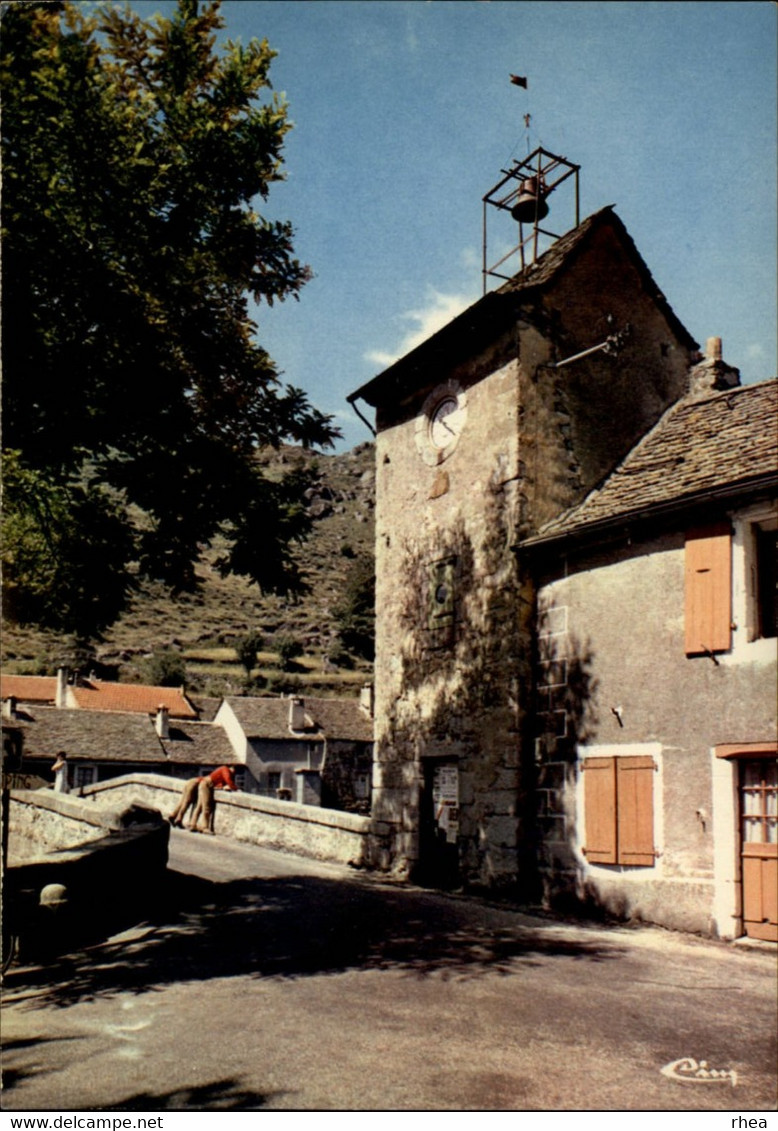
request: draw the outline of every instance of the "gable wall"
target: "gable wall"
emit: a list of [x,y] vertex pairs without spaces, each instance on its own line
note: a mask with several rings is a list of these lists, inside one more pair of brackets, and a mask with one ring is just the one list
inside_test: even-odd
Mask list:
[[[711,750],[718,744],[775,741],[776,641],[762,641],[716,656],[686,656],[684,636],[684,530],[678,529],[650,540],[624,538],[597,553],[568,558],[553,557],[554,579],[541,584],[538,591],[540,641],[538,675],[537,806],[541,871],[546,901],[561,906],[571,900],[679,929],[712,933],[717,860]],[[582,820],[582,758],[586,753],[633,754],[650,745],[657,763],[654,799],[659,856],[653,868],[593,867],[584,856],[586,833]],[[611,708],[620,708],[622,726]]]
[[[456,844],[462,879],[473,884],[501,885],[522,874],[529,885],[533,777],[530,702],[533,649],[533,594],[528,572],[520,575],[513,547],[517,540],[578,501],[685,388],[688,358],[609,229],[558,280],[542,301],[529,296],[508,330],[496,331],[492,342],[475,352],[466,332],[460,333],[458,354],[449,340],[446,355],[456,359],[446,368],[432,349],[405,362],[405,380],[418,382],[413,395],[384,387],[377,411],[376,590],[376,760],[372,811],[390,838],[395,868],[412,872],[419,861],[425,767],[433,758],[459,761],[459,824]],[[433,389],[455,380],[467,395],[467,421],[455,450],[435,467],[424,461],[419,450],[418,418]],[[552,363],[603,340],[612,331],[604,315],[612,312],[616,327],[629,320],[633,328],[627,347],[616,359],[597,355],[582,368],[550,369]],[[431,597],[436,568],[443,569],[455,593],[448,637],[432,628]]]

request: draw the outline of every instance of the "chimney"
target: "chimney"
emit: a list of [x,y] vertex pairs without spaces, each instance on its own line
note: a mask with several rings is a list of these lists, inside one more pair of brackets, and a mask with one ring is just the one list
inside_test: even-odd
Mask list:
[[67,667],[61,667],[57,669],[56,682],[55,705],[58,709],[67,707],[68,670]]
[[721,337],[710,337],[706,343],[705,358],[690,370],[689,390],[691,394],[704,394],[736,387],[740,385],[740,371],[730,366],[723,360],[722,341]]
[[13,696],[9,696],[3,701],[2,708],[3,717],[13,720],[16,719],[16,698]]
[[299,697],[290,696],[289,701],[289,728],[293,731],[300,731],[304,730],[306,725],[304,703],[303,698]]
[[374,687],[372,683],[367,683],[361,688],[360,695],[360,705],[372,719],[374,712]]
[[169,712],[167,706],[160,705],[157,710],[155,725],[156,732],[159,737],[165,739],[169,739]]

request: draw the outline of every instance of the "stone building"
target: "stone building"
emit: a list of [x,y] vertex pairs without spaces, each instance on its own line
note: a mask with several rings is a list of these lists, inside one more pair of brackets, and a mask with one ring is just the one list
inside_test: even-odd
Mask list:
[[234,754],[245,767],[245,790],[261,795],[363,814],[369,813],[373,747],[372,689],[366,686],[359,700],[292,696],[287,699],[264,697],[227,697],[222,701],[214,721],[227,735]]
[[686,390],[698,347],[670,309],[618,216],[608,207],[581,223],[519,274],[475,303],[448,325],[352,395],[376,409],[376,615],[374,819],[390,845],[385,866],[433,883],[532,888],[536,874],[535,848],[533,681],[535,602],[532,578],[515,553],[515,545],[585,497]]
[[742,934],[778,942],[778,745],[776,741],[778,470],[778,381],[733,388],[737,374],[721,363],[714,338],[712,356],[693,371],[691,393],[672,406],[597,490],[518,547],[522,566],[536,578],[538,617],[535,792],[540,874],[546,903],[569,906],[571,901],[671,927],[731,938]]
[[171,720],[163,706],[153,718],[141,711],[122,713],[113,710],[61,709],[52,706],[16,707],[10,712],[11,700],[4,702],[4,725],[17,725],[23,736],[23,753],[15,786],[28,787],[53,783],[52,764],[65,753],[64,783],[69,791],[77,792],[91,785],[132,773],[151,772],[184,779],[205,774],[222,764],[234,765],[238,787],[242,789],[245,770],[235,757],[224,730],[209,723],[186,720]]

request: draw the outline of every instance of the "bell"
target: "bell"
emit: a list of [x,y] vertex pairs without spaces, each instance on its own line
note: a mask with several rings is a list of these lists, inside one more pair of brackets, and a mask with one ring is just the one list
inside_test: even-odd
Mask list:
[[537,177],[531,177],[521,182],[517,200],[511,211],[512,218],[521,223],[540,221],[547,216],[549,210],[542,189],[539,185]]

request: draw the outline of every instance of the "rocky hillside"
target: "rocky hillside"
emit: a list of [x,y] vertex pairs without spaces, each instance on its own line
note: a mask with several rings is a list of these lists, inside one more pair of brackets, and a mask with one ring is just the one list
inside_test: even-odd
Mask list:
[[[368,664],[339,655],[334,610],[342,597],[349,571],[357,557],[373,553],[374,445],[365,443],[343,455],[323,455],[286,447],[259,457],[270,477],[301,463],[318,469],[314,483],[307,493],[308,510],[314,521],[310,539],[295,552],[311,592],[293,604],[261,593],[258,588],[237,577],[222,578],[212,564],[220,554],[218,544],[207,550],[198,569],[198,590],[173,598],[159,584],[145,583],[119,621],[97,643],[94,658],[107,675],[138,682],[148,678],[149,657],[167,650],[185,658],[187,686],[203,694],[216,695],[248,689],[288,690],[301,685],[319,693],[356,692],[371,672]],[[31,674],[53,672],[68,652],[69,643],[65,639],[32,629],[4,625],[1,656],[3,670]],[[263,640],[254,684],[247,687],[244,670],[237,665],[231,643],[249,631],[259,631]],[[290,671],[280,673],[274,647],[286,635],[299,639],[304,651]]]

